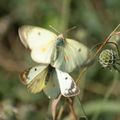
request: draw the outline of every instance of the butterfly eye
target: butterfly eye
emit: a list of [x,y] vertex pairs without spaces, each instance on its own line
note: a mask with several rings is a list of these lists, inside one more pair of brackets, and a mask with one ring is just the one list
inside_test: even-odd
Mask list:
[[81,50],[81,48],[79,48],[78,51],[79,53]]

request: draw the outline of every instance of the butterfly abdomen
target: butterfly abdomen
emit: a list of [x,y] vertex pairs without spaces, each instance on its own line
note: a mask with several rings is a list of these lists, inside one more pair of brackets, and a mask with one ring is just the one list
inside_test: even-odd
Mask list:
[[49,79],[51,74],[53,73],[55,68],[51,67],[51,65],[48,66],[48,71],[45,82],[45,85],[47,85]]

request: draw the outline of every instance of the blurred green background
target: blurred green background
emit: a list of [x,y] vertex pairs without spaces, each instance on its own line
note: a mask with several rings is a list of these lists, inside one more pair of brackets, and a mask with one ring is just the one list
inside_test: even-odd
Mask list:
[[[20,82],[19,77],[19,73],[26,68],[30,67],[35,64],[31,59],[29,52],[24,48],[19,39],[18,33],[18,29],[20,26],[25,24],[30,25],[40,26],[48,29],[54,31],[48,26],[51,25],[57,29],[58,31],[63,32],[70,28],[74,26],[78,26],[78,28],[73,30],[68,33],[68,36],[77,40],[85,44],[90,48],[96,44],[102,42],[113,30],[120,22],[120,0],[9,0],[0,0],[0,120],[50,120],[50,101],[42,92],[38,94],[32,94],[28,92],[24,85]],[[90,120],[120,120],[120,78],[119,73],[103,69],[99,64],[97,57],[94,64],[88,67],[86,74],[80,81],[80,86],[81,92],[80,97],[86,113],[89,119]],[[74,105],[78,117],[83,115],[81,108],[78,104],[78,100],[75,98]],[[63,115],[62,114],[61,120],[72,120],[68,111],[67,107]]]

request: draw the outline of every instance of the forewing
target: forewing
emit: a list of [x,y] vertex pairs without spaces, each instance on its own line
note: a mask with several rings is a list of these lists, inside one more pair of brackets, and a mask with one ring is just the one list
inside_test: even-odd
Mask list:
[[30,49],[31,51],[31,56],[34,61],[40,63],[50,63],[51,59],[51,54],[52,56],[54,49],[53,51],[55,44],[54,46],[55,42],[55,41],[57,37],[54,33],[48,30],[38,27],[33,26],[29,26],[25,25],[27,26],[23,26],[19,28],[19,34],[21,42],[22,42],[25,47]]
[[28,69],[24,71],[20,74],[21,81],[27,86],[28,90],[32,93],[37,93],[41,91],[46,85],[46,80],[48,72],[48,66],[46,65],[38,65],[40,66],[36,66]]
[[62,70],[56,69],[58,79],[61,92],[62,95],[66,97],[70,97],[78,95],[80,92],[79,88],[78,87],[71,76],[67,73],[65,72],[60,71]]
[[87,47],[84,45],[83,44],[71,39],[67,39],[66,38],[65,45],[58,48],[57,49],[58,53],[57,51],[57,56],[58,56],[56,60],[56,61],[53,62],[52,65],[57,68],[63,71],[68,72],[68,73],[73,71],[76,67],[78,67],[82,66],[82,65],[85,61],[87,59],[88,51]]

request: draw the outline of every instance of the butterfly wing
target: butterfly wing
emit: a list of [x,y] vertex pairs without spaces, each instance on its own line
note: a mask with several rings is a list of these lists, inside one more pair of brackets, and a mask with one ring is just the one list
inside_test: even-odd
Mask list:
[[31,51],[31,56],[34,61],[40,63],[50,63],[51,61],[51,57],[53,53],[54,49],[54,44],[56,43],[54,43],[57,37],[54,33],[45,29],[38,27],[33,26],[29,26],[25,25],[27,26],[23,26],[19,28],[19,34],[21,42],[22,42],[25,47],[30,49]]
[[41,91],[41,89],[42,91],[44,87],[45,89],[46,84],[46,80],[48,72],[48,66],[46,65],[39,65],[28,69],[24,71],[20,74],[20,77],[23,83],[27,86],[28,90],[32,93],[37,93]]
[[66,97],[70,97],[78,95],[80,92],[80,91],[73,79],[68,73],[60,71],[59,69],[56,69],[57,74],[60,88],[61,92],[62,95]]
[[54,69],[50,71],[50,76],[46,86],[43,90],[46,95],[49,97],[47,98],[54,99],[60,94],[60,90],[58,81],[55,69]]
[[58,48],[57,49],[57,59],[52,63],[52,67],[53,66],[61,70],[69,73],[70,72],[71,72],[77,67],[81,66],[87,58],[88,52],[88,50],[86,46],[84,45],[83,44],[71,39],[66,39],[65,44],[65,45]]

